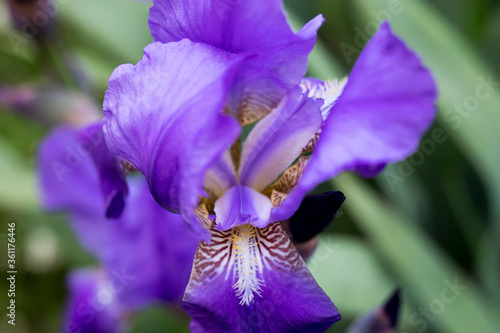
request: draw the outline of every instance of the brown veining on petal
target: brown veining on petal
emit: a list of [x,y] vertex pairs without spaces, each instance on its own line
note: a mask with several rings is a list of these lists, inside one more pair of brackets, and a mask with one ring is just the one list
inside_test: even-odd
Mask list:
[[306,167],[310,157],[308,156],[301,156],[297,162],[286,170],[273,184],[266,189],[264,193],[269,196],[270,196],[271,202],[274,207],[277,207],[287,198],[289,194],[298,183]]
[[212,227],[210,245],[201,240],[195,256],[190,281],[186,291],[187,295],[200,284],[206,286],[217,277],[227,281],[232,284],[235,294],[240,300],[241,304],[250,304],[255,297],[259,297],[260,293],[266,286],[264,270],[296,272],[300,274],[303,270],[307,273],[307,268],[280,223],[276,222],[263,229],[257,228],[250,225],[243,225],[224,232]]
[[128,161],[124,159],[119,159],[120,163],[120,167],[123,174],[126,176],[136,171],[137,171],[137,169],[133,164]]
[[303,149],[301,153],[301,154],[305,154],[313,152],[319,139],[321,130],[320,129],[314,136]]
[[305,242],[298,242],[294,240],[292,233],[290,229],[290,220],[280,221],[281,226],[285,231],[295,247],[305,262],[313,255],[318,245],[318,239],[319,238],[315,237]]
[[213,221],[211,221],[209,215],[210,211],[213,211],[215,201],[212,199],[204,197],[201,197],[198,206],[195,208],[194,213],[197,218],[200,222],[203,228],[207,230],[211,230],[212,229]]
[[228,270],[229,260],[232,254],[232,247],[230,243],[232,231],[222,232],[212,227],[211,232],[211,244],[201,241],[196,252],[190,279],[190,284],[207,283],[209,282],[217,275]]
[[238,119],[241,125],[244,126],[251,124],[261,119],[271,112],[271,111],[277,104],[276,98],[272,95],[256,94],[248,94],[243,96],[240,103],[238,107]]
[[259,243],[259,247],[263,254],[268,253],[268,255],[263,255],[264,262],[268,268],[283,271],[296,271],[302,269],[304,265],[301,257],[295,248],[287,234],[279,222],[275,222],[263,229],[257,229]]

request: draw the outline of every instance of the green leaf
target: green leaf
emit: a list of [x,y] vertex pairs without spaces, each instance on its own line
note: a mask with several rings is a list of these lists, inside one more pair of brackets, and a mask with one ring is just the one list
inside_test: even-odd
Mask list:
[[37,194],[35,182],[35,177],[33,172],[14,149],[3,141],[0,140],[0,155],[2,158],[0,165],[0,207],[11,210],[36,210],[38,206]]
[[394,281],[380,266],[377,258],[367,245],[357,238],[350,236],[335,236],[327,235],[320,238],[318,248],[308,262],[308,267],[318,283],[338,307],[342,316],[353,318],[378,306],[396,286]]
[[92,43],[96,46],[102,47],[107,51],[112,52],[123,61],[131,61],[140,59],[142,56],[142,50],[148,43],[152,41],[148,26],[148,9],[151,4],[134,1],[108,0],[104,1],[100,0],[88,0],[84,1],[72,1],[61,6],[61,13],[62,17],[68,24],[70,21],[73,28],[82,31],[93,39],[88,41],[90,48]]
[[152,41],[148,25],[148,9],[151,4],[137,1],[107,0],[88,0],[84,1],[72,1],[61,6],[61,24],[65,42],[72,45],[77,49],[79,60],[84,63],[84,72],[92,79],[98,83],[100,89],[106,89],[108,79],[114,69],[121,64],[138,62],[142,56],[144,47]]
[[[334,188],[340,188],[350,200],[345,201],[344,208],[355,220],[357,225],[367,236],[378,255],[388,266],[389,270],[402,288],[410,292],[416,303],[423,307],[429,307],[434,300],[441,300],[443,290],[457,279],[458,283],[467,287],[452,303],[445,303],[445,314],[436,316],[436,320],[428,323],[438,327],[447,332],[495,332],[500,331],[500,324],[496,318],[495,312],[488,307],[488,303],[482,296],[477,285],[450,261],[439,248],[412,223],[406,221],[378,198],[377,194],[364,183],[353,175],[345,174],[336,179]],[[403,322],[410,320],[404,317]]]
[[149,308],[136,315],[131,322],[130,333],[142,332],[155,333],[169,332],[176,333],[185,333],[189,332],[188,325],[189,318],[183,310],[170,307],[171,311],[167,311],[167,307],[158,305]]

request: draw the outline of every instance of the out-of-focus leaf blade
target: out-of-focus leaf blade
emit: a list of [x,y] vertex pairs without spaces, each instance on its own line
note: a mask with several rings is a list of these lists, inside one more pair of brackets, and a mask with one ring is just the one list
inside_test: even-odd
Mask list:
[[395,283],[378,264],[377,258],[365,243],[354,237],[342,236],[327,236],[320,238],[318,248],[308,262],[308,267],[319,284],[339,308],[342,316],[353,318],[376,307],[395,287]]
[[1,158],[0,165],[0,206],[8,210],[15,210],[19,211],[34,210],[38,207],[37,198],[37,194],[35,177],[33,172],[22,160],[16,151],[3,141],[0,141],[0,154]]
[[442,292],[448,286],[446,281],[453,283],[457,279],[458,283],[468,287],[452,302],[445,305],[446,315],[436,316],[432,323],[446,332],[493,332],[500,331],[500,324],[494,313],[480,294],[474,282],[466,277],[435,245],[411,223],[406,222],[377,197],[376,193],[365,184],[352,175],[343,175],[335,181],[335,188],[341,188],[350,200],[346,201],[344,208],[355,220],[357,224],[367,235],[380,257],[386,262],[403,289],[411,292],[414,299],[423,307],[428,307],[433,300],[441,300]]
[[[138,313],[131,321],[131,326],[128,330],[132,333],[144,332],[153,333],[169,332],[176,333],[185,333],[189,332],[187,323],[189,319],[187,315],[180,309],[171,308],[172,311],[168,311],[162,306],[155,306]],[[175,314],[174,310],[179,312]]]
[[[75,0],[61,6],[61,14],[63,19],[71,21],[74,27],[84,31],[93,38],[96,45],[103,46],[108,50],[112,50],[125,61],[137,60],[142,57],[142,51],[148,42],[152,41],[147,23],[148,12],[148,8],[151,4],[134,1],[108,0]],[[131,22],[130,18],[134,18]]]
[[109,0],[104,1],[96,0],[75,0],[65,4],[61,4],[61,26],[64,32],[66,43],[72,43],[77,49],[79,58],[84,64],[83,70],[93,81],[97,81],[99,88],[103,89],[107,88],[107,81],[114,68],[124,63],[136,63],[141,59],[143,48],[152,41],[147,23],[148,9],[152,3],[135,1]]

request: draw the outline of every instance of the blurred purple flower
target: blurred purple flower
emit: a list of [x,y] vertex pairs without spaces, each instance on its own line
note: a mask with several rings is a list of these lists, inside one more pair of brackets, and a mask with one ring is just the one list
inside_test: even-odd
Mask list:
[[[123,212],[119,218],[111,219],[106,217],[108,203],[103,188],[114,188],[123,188],[124,180],[119,174],[120,169],[113,167],[114,158],[107,150],[102,134],[102,123],[98,122],[79,130],[68,127],[60,127],[50,134],[41,144],[39,156],[39,171],[43,205],[46,210],[65,210],[70,216],[72,225],[79,239],[86,249],[98,258],[103,267],[103,272],[99,280],[101,284],[105,282],[111,285],[111,293],[122,312],[140,309],[154,302],[175,302],[180,300],[188,281],[194,254],[200,238],[188,230],[179,215],[170,213],[161,208],[152,198],[147,184],[141,175],[131,175],[128,179],[128,197],[118,196],[122,200],[127,200],[127,205],[122,206]],[[70,280],[70,287],[78,292],[96,285],[96,275],[88,273],[76,274]],[[67,311],[77,311],[85,324],[94,325],[91,318],[82,314],[77,308],[71,309],[71,301]]]
[[126,312],[122,305],[118,302],[113,291],[115,290],[113,285],[107,280],[104,273],[100,271],[88,269],[75,271],[70,274],[68,278],[68,290],[70,296],[66,306],[66,310],[63,319],[61,330],[63,332],[98,333],[121,333],[126,332],[125,316]]
[[[247,50],[261,47],[265,55],[257,64],[262,65],[266,60],[280,58],[279,64],[287,63],[288,49],[265,51],[267,43],[277,42],[271,26],[280,26],[282,16],[276,17],[278,7],[281,15],[281,1],[259,2],[253,6],[242,1],[225,16],[211,15],[213,8],[208,0],[191,7],[191,2],[157,1],[151,11],[150,24],[156,41],[145,49],[143,59],[136,65],[119,66],[111,76],[104,103],[106,141],[112,151],[131,163],[146,176],[153,196],[165,209],[181,213],[186,223],[204,237],[196,253],[191,278],[183,298],[183,306],[193,319],[192,330],[198,332],[277,331],[322,332],[341,317],[333,304],[317,284],[279,222],[290,219],[299,207],[306,193],[320,183],[345,171],[356,171],[365,176],[373,176],[388,163],[404,159],[416,149],[420,138],[434,118],[436,91],[434,81],[415,54],[393,35],[388,24],[384,23],[360,56],[348,81],[334,82],[306,79],[300,85],[277,84],[284,89],[279,104],[254,104],[266,116],[255,125],[244,142],[238,136],[242,125],[261,117],[242,119],[242,113],[223,112],[242,96],[234,92],[257,91],[256,87],[269,87],[267,67],[250,65]],[[281,71],[297,74],[301,65],[290,62]],[[256,18],[265,18],[257,28],[253,23]]]

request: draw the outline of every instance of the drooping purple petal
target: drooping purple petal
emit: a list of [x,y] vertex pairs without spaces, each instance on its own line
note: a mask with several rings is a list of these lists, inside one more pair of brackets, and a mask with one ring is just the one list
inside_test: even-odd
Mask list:
[[117,333],[126,332],[124,320],[126,313],[117,300],[112,287],[103,272],[92,270],[79,270],[71,273],[68,279],[69,299],[66,305],[65,314],[62,321],[60,331],[65,332],[96,333]]
[[307,70],[307,58],[315,43],[316,33],[323,21],[323,17],[319,15],[308,23],[296,34],[292,31],[284,13],[282,0],[187,0],[156,0],[150,11],[149,25],[155,41],[166,43],[187,38],[195,42],[206,43],[233,53],[250,55],[238,74],[238,78],[232,91],[230,104],[231,110],[239,109],[257,113],[268,112],[276,106],[286,91],[299,83]]
[[239,332],[243,331],[262,332],[322,332],[341,318],[334,305],[314,280],[302,259],[293,246],[279,223],[273,223],[264,230],[245,225],[226,232],[212,230],[211,245],[204,242],[200,243],[195,259],[190,281],[183,299],[183,306],[193,319],[192,329],[196,332]]
[[226,231],[237,226],[249,223],[257,227],[267,227],[272,207],[271,200],[263,194],[251,188],[241,185],[237,185],[228,190],[224,195],[215,202],[216,226],[218,230]]
[[61,126],[52,131],[41,143],[38,156],[38,172],[40,187],[40,195],[43,208],[48,211],[67,211],[73,220],[73,225],[76,229],[78,238],[86,249],[97,256],[106,250],[107,236],[112,225],[105,217],[105,201],[101,193],[100,175],[92,157],[88,154],[84,156],[78,153],[83,150],[76,148],[80,146],[80,130],[66,126]]
[[[78,130],[67,127],[62,127],[57,129],[45,139],[40,148],[39,169],[42,199],[47,210],[64,210],[68,212],[77,237],[88,251],[99,259],[108,275],[121,290],[116,296],[127,308],[138,308],[156,301],[175,301],[180,299],[187,284],[193,259],[200,237],[188,230],[180,216],[166,211],[155,202],[151,195],[146,180],[140,175],[129,176],[130,193],[121,217],[109,220],[105,215],[105,202],[101,190],[100,176],[91,156],[79,159],[70,154],[73,159],[66,159],[70,147],[76,147],[81,134]],[[60,166],[69,161],[76,163],[64,165],[68,170]]]
[[102,195],[100,191],[99,176],[93,160],[87,151],[85,156],[81,154],[80,144],[79,131],[70,127],[64,126],[56,129],[43,140],[40,146],[38,157],[39,179],[42,205],[44,209],[51,211],[58,210],[70,210],[75,213],[84,215],[88,212],[93,212],[94,215],[105,215],[105,209]]
[[[44,193],[43,200],[45,208],[49,210],[66,209],[85,211],[97,211],[96,205],[102,209],[102,213],[109,217],[118,217],[123,209],[124,203],[124,197],[129,193],[125,178],[114,157],[109,151],[105,143],[102,131],[102,122],[99,121],[81,129],[66,127],[58,128],[45,139],[41,146],[39,157],[40,162],[41,186]],[[101,208],[101,203],[104,199],[104,206]],[[88,179],[93,179],[89,184]],[[98,177],[94,176],[97,171]],[[96,180],[99,184],[95,185]]]
[[251,187],[258,191],[262,191],[275,180],[287,168],[297,159],[303,149],[320,128],[323,122],[320,110],[323,101],[309,98],[303,93],[300,88],[296,87],[287,94],[278,107],[258,123],[250,133],[243,146],[240,165],[240,180],[241,184]]
[[105,124],[104,128],[106,140],[110,149],[129,161],[146,176],[153,196],[166,209],[175,212],[180,212],[193,229],[203,233],[193,213],[198,201],[198,196],[203,193],[203,183],[206,170],[236,138],[240,130],[238,123],[233,119],[221,113],[236,71],[243,58],[208,45],[183,40],[179,42],[165,44],[153,43],[145,48],[143,58],[136,66],[126,65],[119,66],[111,76],[104,103]]
[[102,193],[104,197],[104,201],[106,209],[106,216],[112,218],[116,218],[120,216],[123,210],[125,203],[125,198],[128,194],[128,189],[124,174],[120,166],[117,157],[111,154],[105,142],[103,132],[103,122],[99,121],[82,129],[79,134],[80,145],[83,147],[89,147],[90,152],[98,171],[100,179]]
[[121,218],[116,221],[103,221],[99,223],[113,223],[113,227],[107,235],[109,245],[106,251],[102,253],[100,257],[110,276],[116,277],[117,281],[123,286],[123,291],[117,295],[121,302],[132,308],[140,308],[156,301],[164,301],[173,302],[178,301],[183,293],[189,279],[193,259],[200,237],[187,228],[180,215],[167,212],[155,202],[151,195],[147,184],[142,177],[130,177],[130,197]]
[[140,175],[129,179],[130,195],[122,215],[119,219],[108,220],[101,215],[96,216],[76,214],[72,214],[72,226],[89,251],[98,257],[108,275],[115,280],[115,284],[121,289],[116,298],[130,309],[138,309],[158,301],[169,302],[178,301],[182,295],[189,279],[193,259],[200,237],[189,230],[183,221],[181,216],[166,211],[155,202],[151,196],[147,183]]
[[361,54],[354,67],[343,92],[333,107],[326,121],[312,157],[298,186],[283,204],[273,212],[274,218],[281,219],[289,217],[299,205],[304,194],[318,184],[344,171],[360,171],[364,174],[372,176],[386,164],[402,160],[411,154],[418,146],[419,140],[432,121],[435,115],[436,85],[429,71],[423,67],[417,55],[408,49],[402,41],[393,35],[388,23],[383,23],[380,29],[367,45]]

